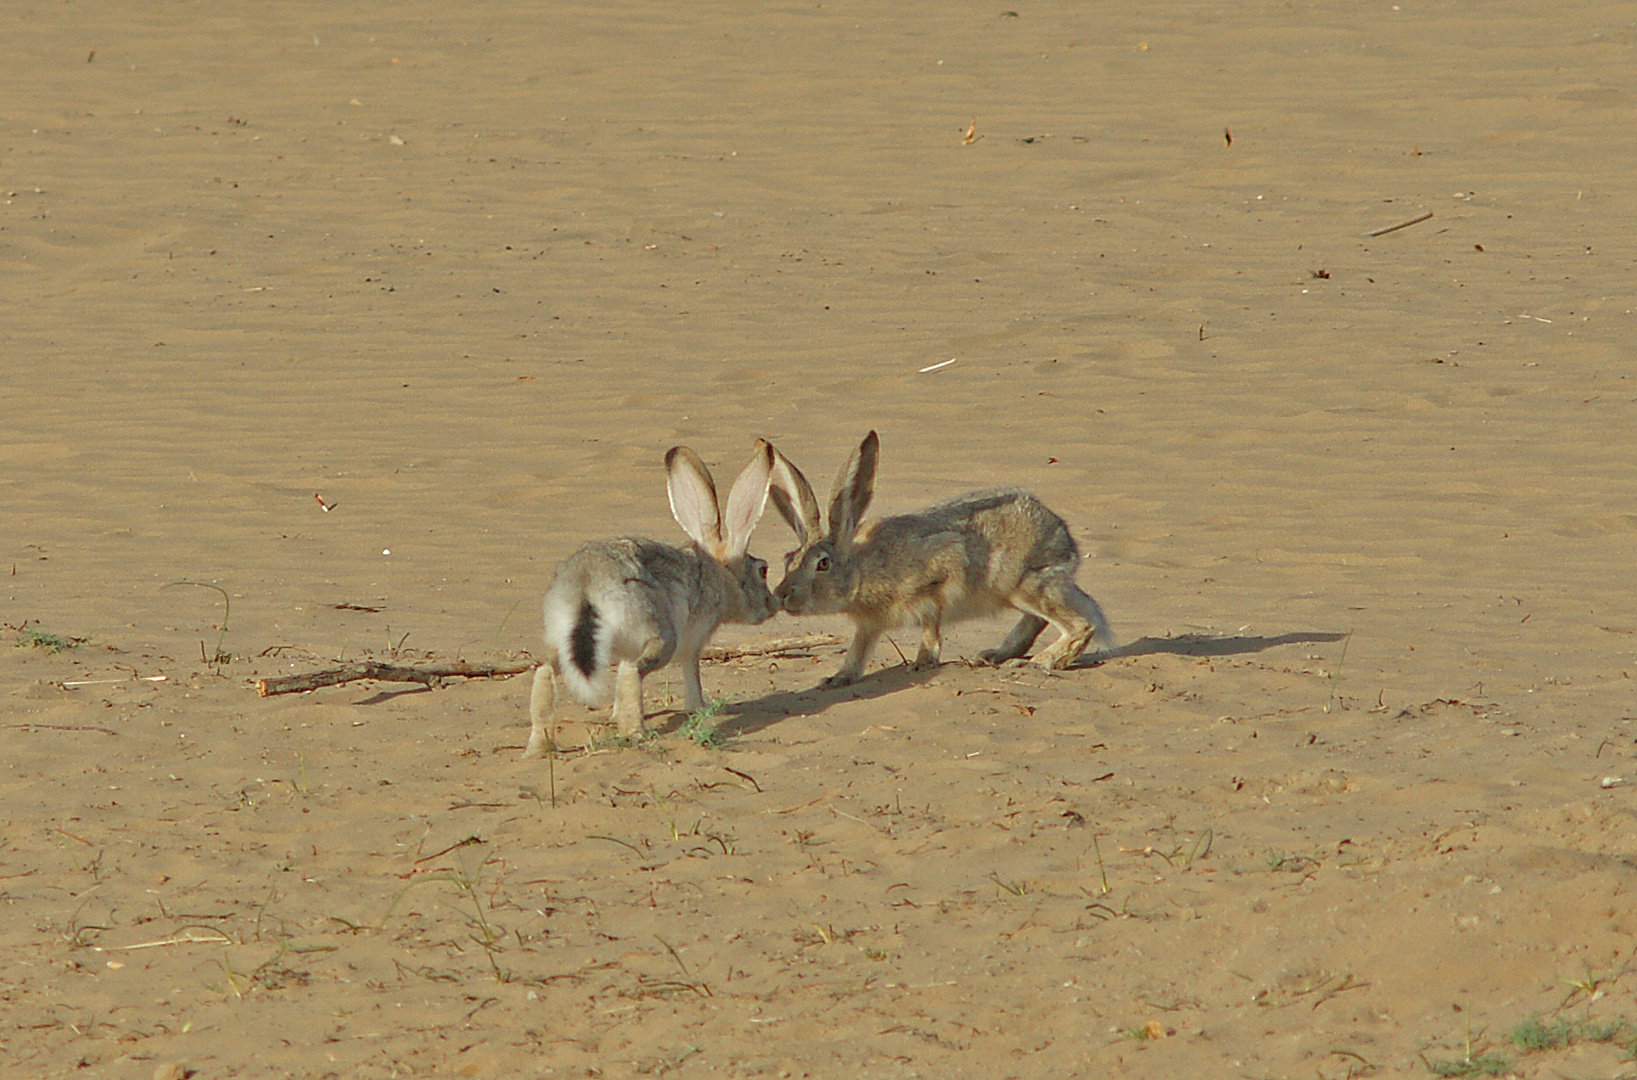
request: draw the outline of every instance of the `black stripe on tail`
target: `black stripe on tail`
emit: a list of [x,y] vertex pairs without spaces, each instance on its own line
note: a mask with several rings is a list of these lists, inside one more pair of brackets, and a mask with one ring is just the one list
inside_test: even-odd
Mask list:
[[590,601],[586,600],[582,604],[579,614],[570,636],[570,658],[573,664],[587,680],[591,679],[596,667],[596,636],[599,620],[598,613]]

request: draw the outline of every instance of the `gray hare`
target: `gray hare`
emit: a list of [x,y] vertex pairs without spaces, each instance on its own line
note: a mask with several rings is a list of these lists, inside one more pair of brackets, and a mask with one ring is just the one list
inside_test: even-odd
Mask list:
[[1079,551],[1064,521],[1030,493],[1013,487],[974,492],[914,513],[885,518],[860,528],[873,494],[879,450],[877,434],[871,430],[838,473],[831,494],[828,531],[822,528],[818,501],[802,473],[775,449],[770,494],[777,510],[795,532],[799,548],[786,558],[786,575],[774,592],[784,609],[794,614],[846,613],[856,630],[841,668],[820,685],[843,686],[859,679],[879,635],[893,627],[916,623],[921,629],[921,646],[912,667],[934,667],[939,661],[943,624],[1015,608],[1023,614],[999,646],[979,655],[995,665],[1024,656],[1048,622],[1062,635],[1032,661],[1050,668],[1068,668],[1096,639],[1106,651],[1114,642],[1100,605],[1076,585]]
[[677,657],[682,668],[685,710],[692,712],[704,706],[699,673],[699,655],[716,629],[725,622],[759,624],[779,611],[766,582],[767,563],[746,553],[750,537],[766,506],[774,451],[766,441],[758,439],[754,457],[734,482],[727,499],[725,523],[711,472],[692,450],[678,446],[666,453],[667,487],[673,515],[694,543],[680,548],[641,538],[623,537],[588,542],[561,563],[543,601],[545,651],[534,678],[530,705],[531,733],[525,757],[541,757],[550,747],[549,724],[559,677],[573,697],[590,706],[613,700],[612,720],[622,735],[643,729],[642,678]]

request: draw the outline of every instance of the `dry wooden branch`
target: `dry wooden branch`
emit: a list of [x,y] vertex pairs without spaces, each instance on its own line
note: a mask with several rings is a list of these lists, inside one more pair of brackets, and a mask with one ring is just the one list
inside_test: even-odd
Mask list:
[[[538,665],[532,659],[493,663],[460,662],[411,666],[366,661],[311,673],[262,679],[257,682],[257,692],[261,697],[297,692],[362,680],[417,683],[440,689],[451,679],[508,677],[533,670]],[[721,661],[744,657],[778,655],[817,647],[841,645],[842,640],[832,635],[815,633],[733,647],[713,647],[704,651],[702,658],[709,661]]]
[[1370,232],[1368,237],[1379,237],[1408,227],[1430,219],[1434,216],[1434,212],[1428,211],[1413,218]]
[[705,649],[701,654],[701,659],[708,661],[720,661],[745,657],[775,655],[827,646],[837,646],[843,644],[843,640],[830,634],[814,633],[732,647],[726,646],[715,646]]
[[362,662],[308,674],[261,679],[257,683],[257,693],[263,697],[308,690],[360,680],[418,683],[440,689],[449,679],[492,678],[508,677],[532,670],[537,665],[532,659],[491,663],[456,662],[412,667],[375,662]]

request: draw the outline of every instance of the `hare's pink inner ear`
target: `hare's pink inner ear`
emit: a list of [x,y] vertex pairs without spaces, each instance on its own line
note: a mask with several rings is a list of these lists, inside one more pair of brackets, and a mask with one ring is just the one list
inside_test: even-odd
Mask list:
[[736,558],[745,554],[752,534],[764,511],[768,496],[774,451],[770,444],[759,438],[756,445],[756,454],[736,479],[728,496],[725,520],[726,535],[725,546],[727,557]]
[[829,538],[833,543],[844,544],[855,534],[872,499],[879,451],[879,442],[876,432],[871,430],[837,475],[833,488],[829,512],[830,522]]
[[686,447],[679,446],[671,449],[666,456],[668,496],[674,517],[690,538],[713,552],[721,548],[720,515],[714,482],[708,469],[695,453]]
[[810,537],[815,537],[822,532],[819,504],[811,487],[801,472],[774,447],[770,495],[779,514],[790,526],[795,534],[798,545],[805,545]]

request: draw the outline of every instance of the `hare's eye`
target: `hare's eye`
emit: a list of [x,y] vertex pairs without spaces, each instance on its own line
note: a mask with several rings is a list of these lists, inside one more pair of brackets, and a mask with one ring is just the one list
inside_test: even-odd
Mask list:
[[757,564],[757,570],[760,578],[765,581],[767,577],[767,566],[764,564]]
[[815,564],[815,570],[819,572],[827,572],[830,567],[830,558],[827,556],[820,556]]

